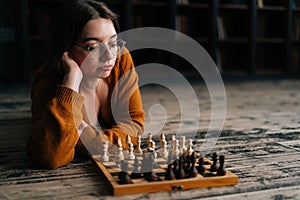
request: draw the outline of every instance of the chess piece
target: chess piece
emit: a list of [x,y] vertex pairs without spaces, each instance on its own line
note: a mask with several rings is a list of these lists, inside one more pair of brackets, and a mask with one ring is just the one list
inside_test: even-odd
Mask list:
[[108,146],[108,142],[109,141],[105,140],[103,142],[103,152],[101,158],[102,161],[105,162],[109,161]]
[[131,160],[135,159],[134,150],[133,144],[132,143],[128,143],[129,147],[128,159]]
[[147,140],[147,148],[148,148],[152,145],[152,141],[153,142],[151,133],[148,133]]
[[164,146],[163,145],[163,141],[166,141],[164,133],[161,133],[160,138],[160,147]]
[[176,138],[174,134],[173,136],[172,134],[170,144],[171,145],[170,147],[173,151],[175,144]]
[[197,170],[199,174],[203,175],[204,174],[206,169],[205,168],[204,163],[204,159],[202,155],[200,153],[200,157],[199,157]]
[[194,151],[192,147],[193,147],[193,140],[192,139],[188,139],[188,145],[186,153],[187,151],[187,155],[190,155],[191,156],[193,152]]
[[119,179],[120,183],[127,184],[132,183],[131,179],[128,173],[128,162],[127,160],[123,160],[121,163],[121,172],[119,172]]
[[127,148],[130,149],[131,145],[132,144],[130,135],[127,135],[126,140]]
[[165,158],[165,160],[168,156],[167,145],[167,141],[166,141],[164,133],[163,132],[160,136],[160,146],[159,153],[160,157]]
[[219,168],[217,170],[217,175],[220,176],[225,176],[226,175],[226,171],[224,165],[225,160],[225,156],[224,155],[220,155],[219,158]]
[[122,162],[120,161],[124,160],[124,155],[122,145],[121,138],[118,138],[118,143],[117,141],[118,146],[118,150],[116,151],[115,156],[116,162]]
[[139,166],[140,166],[138,157],[136,157],[135,156],[134,167],[131,174],[131,178],[133,179],[137,179],[142,177],[141,170],[140,172]]
[[213,161],[212,165],[210,167],[210,171],[212,172],[216,172],[217,170],[217,164],[218,156],[216,152],[214,152],[213,155],[212,161]]
[[184,154],[185,153],[187,149],[185,143],[185,136],[180,136],[180,154]]
[[166,159],[167,158],[169,153],[168,154],[167,147],[167,142],[168,141],[164,140],[162,141],[161,156],[161,157]]
[[190,171],[191,163],[191,155],[186,155],[185,158],[185,166],[184,166],[186,174],[188,175]]
[[118,138],[117,143],[118,148],[123,148],[121,138]]
[[142,135],[138,134],[137,143],[137,145],[134,151],[135,154],[138,155],[142,155],[143,153],[142,149],[141,148],[141,136]]
[[195,152],[193,152],[191,156],[191,161],[190,159],[191,165],[189,171],[189,177],[196,177],[198,176],[198,172],[195,166],[196,158]]
[[184,168],[184,157],[182,156],[180,156],[178,166],[179,164],[178,170],[177,170],[175,175],[176,177],[176,179],[183,179],[187,176],[186,175]]
[[175,180],[176,179],[174,173],[173,174],[172,164],[168,164],[168,166],[165,176],[165,180]]
[[180,156],[179,144],[177,139],[174,140],[173,149],[173,158],[176,159]]

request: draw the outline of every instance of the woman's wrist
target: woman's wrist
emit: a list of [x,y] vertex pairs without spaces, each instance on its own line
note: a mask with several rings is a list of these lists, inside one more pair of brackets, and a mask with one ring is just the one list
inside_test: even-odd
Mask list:
[[78,129],[78,133],[79,137],[80,137],[83,131],[88,125],[83,119],[82,122],[79,126]]
[[74,73],[76,74],[66,74],[64,77],[63,82],[62,84],[72,89],[77,92],[79,91],[79,87],[82,77],[82,75],[77,73],[78,74]]

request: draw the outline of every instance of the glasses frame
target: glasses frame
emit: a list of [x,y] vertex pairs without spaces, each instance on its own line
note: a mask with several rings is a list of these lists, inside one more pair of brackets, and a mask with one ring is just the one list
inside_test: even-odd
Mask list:
[[[100,45],[96,47],[88,46],[84,46],[79,44],[75,44],[75,46],[77,46],[91,53],[92,52],[96,52],[94,51],[99,50],[100,54],[99,57],[103,56],[103,55],[107,50],[107,46],[109,50],[109,51],[112,55],[117,56],[120,54],[126,43],[127,42],[122,39],[118,39],[111,43],[106,43],[102,42],[97,44]],[[118,49],[116,53],[115,54],[112,50],[113,47],[111,46],[115,44],[116,42],[118,46]],[[122,45],[119,45],[120,44]],[[91,49],[92,48],[94,49]]]

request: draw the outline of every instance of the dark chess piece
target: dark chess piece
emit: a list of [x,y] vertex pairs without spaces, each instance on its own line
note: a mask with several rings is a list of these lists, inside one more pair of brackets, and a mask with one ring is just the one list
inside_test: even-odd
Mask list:
[[179,161],[178,165],[179,165],[178,169],[175,174],[176,178],[178,179],[182,179],[186,177],[186,174],[184,168],[184,159],[182,155],[179,159]]
[[128,162],[127,160],[123,160],[121,163],[121,172],[119,173],[119,177],[120,183],[127,184],[132,183],[131,179],[128,173]]
[[205,168],[204,163],[204,159],[202,155],[201,154],[198,161],[198,165],[197,170],[199,174],[203,175],[204,174],[206,169]]
[[168,164],[168,166],[165,176],[165,180],[175,180],[176,179],[174,173],[173,174],[172,164]]
[[226,171],[224,165],[225,160],[225,156],[224,155],[220,155],[219,158],[219,167],[217,171],[217,175],[220,176],[225,176],[226,175]]
[[176,174],[179,169],[179,161],[177,158],[175,161],[174,159],[173,166],[173,173]]
[[189,161],[191,161],[191,165],[189,171],[189,177],[197,177],[198,175],[198,171],[197,171],[195,166],[196,158],[195,152],[193,152],[191,156],[191,160]]
[[217,170],[217,164],[218,156],[216,152],[214,152],[213,155],[212,161],[213,161],[212,165],[210,167],[210,171],[212,172],[216,172]]
[[133,179],[137,179],[142,177],[141,171],[139,169],[139,162],[138,157],[135,157],[134,165],[134,169],[132,170],[131,177]]
[[186,175],[189,175],[191,166],[191,155],[186,155],[185,163],[184,164],[184,168]]

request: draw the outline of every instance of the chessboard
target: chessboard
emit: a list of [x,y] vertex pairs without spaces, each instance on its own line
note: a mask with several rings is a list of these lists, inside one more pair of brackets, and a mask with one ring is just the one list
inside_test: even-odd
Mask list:
[[103,160],[100,155],[91,156],[97,168],[104,176],[108,184],[112,191],[113,195],[121,195],[156,192],[168,191],[185,190],[189,189],[236,185],[238,182],[238,176],[228,170],[225,169],[224,161],[225,157],[224,155],[219,155],[214,151],[212,160],[204,157],[195,150],[189,154],[187,149],[181,156],[178,154],[176,159],[170,163],[170,155],[166,158],[157,153],[159,151],[145,151],[141,154],[135,154],[134,159],[128,157],[128,153],[120,161],[112,158],[104,161]]

